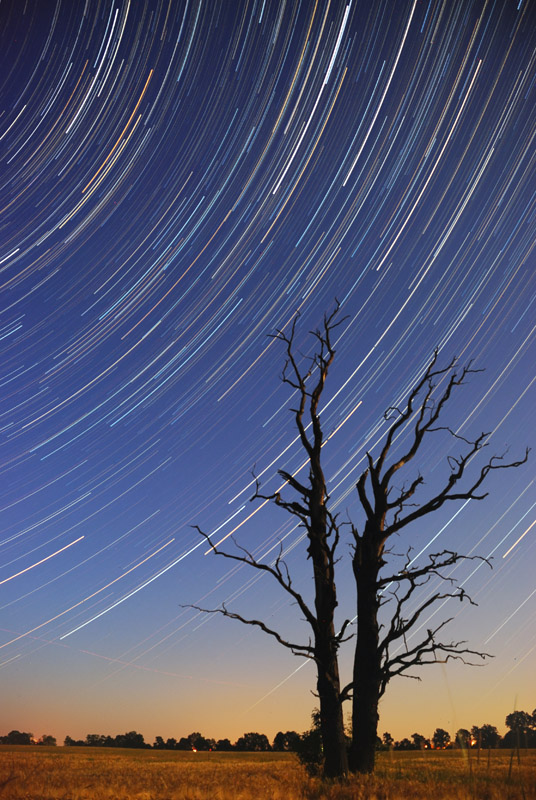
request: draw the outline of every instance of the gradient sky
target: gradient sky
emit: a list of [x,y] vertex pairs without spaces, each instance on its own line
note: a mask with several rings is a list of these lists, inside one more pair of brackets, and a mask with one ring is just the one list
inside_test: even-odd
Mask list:
[[[139,0],[9,0],[0,4],[1,286],[0,434],[2,734],[14,728],[58,737],[139,730],[147,738],[185,735],[194,730],[217,738],[308,727],[315,670],[252,628],[183,607],[187,604],[230,607],[307,640],[308,630],[271,580],[207,553],[192,525],[222,537],[231,533],[260,558],[271,558],[281,538],[296,585],[309,597],[311,578],[301,533],[281,511],[251,504],[253,465],[267,490],[277,488],[276,468],[296,469],[302,460],[289,411],[289,389],[279,381],[284,352],[268,335],[301,312],[297,345],[307,354],[315,344],[308,334],[338,297],[348,318],[338,332],[337,355],[325,394],[324,431],[334,434],[323,452],[334,509],[362,524],[354,486],[364,464],[364,453],[382,438],[384,409],[402,399],[438,346],[442,364],[455,355],[484,369],[456,394],[444,419],[466,437],[492,431],[488,451],[516,459],[534,442],[536,5],[526,0],[325,1],[265,0]],[[456,603],[432,618],[454,617],[444,638],[461,639],[496,656],[484,669],[452,665],[424,669],[421,682],[397,679],[382,702],[380,727],[397,737],[490,722],[503,731],[507,712],[535,707],[534,455],[524,468],[490,476],[487,500],[449,507],[400,536],[399,551],[451,549],[493,557],[493,570],[470,561],[454,572],[479,606]],[[418,465],[432,492],[460,445],[439,434],[424,449]],[[339,622],[355,612],[346,533],[340,547]],[[340,652],[343,681],[349,680],[352,643]]]

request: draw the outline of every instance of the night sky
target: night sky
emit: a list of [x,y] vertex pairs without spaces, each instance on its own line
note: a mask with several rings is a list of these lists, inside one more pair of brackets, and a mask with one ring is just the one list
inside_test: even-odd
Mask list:
[[[1,618],[2,728],[73,737],[138,729],[147,739],[201,733],[234,739],[246,731],[305,730],[313,707],[314,669],[253,628],[185,607],[226,605],[308,642],[306,623],[270,578],[208,553],[193,524],[220,539],[231,534],[260,559],[273,560],[280,540],[297,587],[310,598],[311,576],[301,529],[280,510],[250,502],[254,468],[266,492],[278,488],[277,468],[295,470],[304,462],[289,409],[294,399],[280,378],[285,352],[268,334],[288,327],[298,309],[297,347],[305,359],[315,346],[310,333],[339,299],[345,321],[337,330],[337,354],[324,397],[325,467],[334,511],[362,525],[354,484],[386,430],[383,411],[401,401],[439,347],[441,365],[455,356],[482,369],[454,396],[443,421],[467,438],[490,431],[490,443],[475,469],[494,453],[515,461],[534,442],[535,274],[536,4],[528,0],[396,0],[233,0],[44,0],[4,0],[0,5],[0,276]],[[453,617],[444,639],[463,639],[495,656],[483,669],[454,664],[425,668],[422,682],[397,679],[382,702],[380,727],[397,737],[489,722],[504,731],[504,716],[516,708],[532,711],[535,643],[534,532],[536,497],[533,456],[523,468],[490,475],[485,501],[450,505],[400,536],[394,549],[425,555],[445,547],[492,558],[493,569],[472,560],[453,572],[479,607],[453,601],[430,620]],[[464,444],[440,432],[430,437],[416,466],[426,479],[421,498],[434,491]],[[340,544],[339,621],[354,614],[348,527]],[[349,680],[352,643],[341,649],[342,680]]]

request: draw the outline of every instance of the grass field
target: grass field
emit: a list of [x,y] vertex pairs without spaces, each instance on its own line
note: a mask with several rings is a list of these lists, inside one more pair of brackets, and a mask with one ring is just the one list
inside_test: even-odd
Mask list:
[[481,752],[479,760],[475,752],[467,754],[460,751],[379,753],[377,772],[374,776],[351,779],[348,783],[327,785],[308,777],[293,755],[281,753],[196,753],[167,751],[84,748],[0,746],[0,800],[177,800],[317,800],[514,800],[536,799],[536,751],[521,751],[519,759],[508,751]]

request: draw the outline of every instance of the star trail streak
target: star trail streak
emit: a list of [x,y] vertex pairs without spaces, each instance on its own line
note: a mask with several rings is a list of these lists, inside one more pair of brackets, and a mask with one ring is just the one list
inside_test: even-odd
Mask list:
[[[233,548],[233,538],[258,559],[274,560],[281,545],[297,589],[309,597],[312,582],[301,529],[266,503],[249,504],[257,476],[266,495],[280,488],[279,467],[295,475],[305,463],[290,411],[294,399],[279,379],[286,354],[270,333],[288,330],[298,310],[297,345],[304,359],[315,344],[308,334],[339,299],[345,321],[337,330],[337,351],[323,405],[324,463],[334,512],[361,525],[354,489],[369,449],[375,451],[387,429],[383,411],[400,403],[439,346],[442,364],[455,356],[484,370],[458,391],[444,425],[467,439],[491,430],[484,453],[516,459],[534,441],[536,161],[536,4],[479,0],[316,0],[313,4],[288,0],[88,0],[84,3],[7,0],[0,5],[0,477],[0,666],[5,687],[4,726],[83,738],[90,728],[115,735],[123,726],[166,738],[201,729],[205,735],[236,738],[246,731],[302,730],[309,724],[311,675],[256,632],[195,613],[187,604],[229,604],[303,639],[301,620],[269,581],[211,554],[194,525]],[[456,506],[401,537],[396,547],[414,560],[443,547],[492,559],[492,572],[473,562],[458,564],[452,575],[480,605],[450,610],[452,639],[469,639],[476,650],[490,642],[496,657],[484,671],[448,670],[448,685],[432,670],[418,687],[395,684],[381,711],[380,727],[405,737],[408,712],[421,732],[500,723],[514,706],[533,708],[534,634],[534,458],[522,471],[489,479],[487,500]],[[422,497],[432,492],[460,442],[435,432],[418,466],[425,480]],[[340,620],[355,617],[351,572],[346,562],[352,538],[343,525],[339,587]],[[350,670],[350,650],[342,650],[341,670]],[[406,428],[394,445],[403,448]]]

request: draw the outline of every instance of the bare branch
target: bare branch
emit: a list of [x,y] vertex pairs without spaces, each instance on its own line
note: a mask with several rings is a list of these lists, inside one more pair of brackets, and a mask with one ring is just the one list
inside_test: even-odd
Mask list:
[[483,432],[473,443],[471,449],[456,461],[457,466],[453,469],[442,491],[405,517],[392,524],[389,530],[389,535],[400,530],[420,518],[438,509],[445,503],[449,501],[459,501],[471,499],[476,500],[484,500],[488,493],[480,494],[475,494],[490,472],[494,470],[516,468],[527,462],[530,449],[526,449],[525,456],[521,459],[506,463],[496,463],[502,461],[503,456],[493,456],[481,470],[478,476],[466,490],[455,492],[451,491],[462,478],[468,463],[475,454],[484,446],[481,441],[489,435]]
[[428,382],[439,374],[443,374],[453,367],[456,360],[454,359],[448,367],[438,373],[433,371],[436,362],[438,357],[438,350],[436,347],[432,359],[420,381],[415,386],[411,392],[407,401],[405,409],[401,411],[391,406],[383,416],[386,420],[391,418],[390,413],[395,410],[399,411],[399,416],[390,428],[386,437],[384,445],[376,463],[376,469],[379,475],[383,467],[388,454],[391,448],[395,435],[411,417],[416,399],[427,382]]
[[428,555],[429,562],[421,567],[416,567],[410,570],[406,569],[409,564],[409,553],[406,567],[403,567],[398,573],[380,578],[377,583],[379,590],[391,583],[404,581],[405,580],[415,583],[420,577],[427,576],[436,576],[443,580],[453,580],[444,576],[440,571],[463,560],[478,560],[487,563],[491,568],[491,563],[487,558],[480,556],[469,556],[448,550],[444,550],[438,553]]
[[299,482],[295,477],[285,470],[281,469],[277,472],[294,490],[300,494],[305,498],[309,498],[311,493],[310,489]]
[[344,635],[347,628],[353,622],[347,618],[343,624],[338,634],[336,634],[335,639],[338,644],[348,641],[353,638],[354,638],[354,634],[350,634],[349,636],[345,637]]
[[395,520],[398,520],[399,516],[403,509],[403,508],[408,506],[407,502],[414,494],[420,485],[422,485],[424,481],[423,477],[419,474],[412,482],[408,488],[404,488],[403,487],[395,501],[388,501],[386,505],[387,511],[396,508]]
[[353,682],[350,682],[341,690],[340,695],[340,702],[342,703],[352,698]]
[[366,491],[366,480],[369,474],[369,470],[368,469],[363,472],[358,481],[356,485],[357,490],[360,501],[362,505],[369,520],[374,518],[374,512],[371,504],[368,498]]
[[[197,526],[193,526],[198,532],[208,543],[214,554],[242,563],[271,575],[284,590],[296,601],[306,620],[310,625],[314,632],[316,631],[317,621],[315,616],[308,606],[301,594],[293,588],[287,566],[281,557],[282,549],[276,559],[273,566],[257,561],[252,554],[235,542],[235,544],[245,555],[237,555],[217,548],[212,541],[210,536],[203,531]],[[281,568],[281,564],[284,564],[284,573]]]
[[219,613],[228,618],[237,620],[245,624],[258,627],[264,632],[277,640],[280,644],[289,649],[296,655],[314,659],[314,648],[310,643],[307,645],[302,645],[290,642],[286,640],[276,631],[268,627],[263,621],[254,619],[248,619],[236,613],[228,611],[223,603],[221,608],[213,609],[208,609],[193,605],[184,606],[209,614]]
[[[393,419],[393,411],[398,415],[389,429],[383,446],[375,463],[371,463],[370,456],[368,470],[377,504],[388,494],[393,475],[415,457],[426,434],[435,430],[434,426],[445,405],[449,400],[455,387],[462,385],[468,375],[479,371],[471,368],[471,364],[463,367],[460,374],[453,371],[458,359],[454,358],[445,368],[434,369],[439,351],[436,349],[430,362],[422,377],[410,392],[405,408],[389,407],[384,415],[386,420]],[[408,450],[399,458],[381,475],[396,435],[410,420],[414,413],[416,417],[412,441]],[[450,372],[452,372],[447,385],[437,403],[432,403],[432,396],[437,384],[436,379],[445,377]],[[389,504],[389,508],[396,508],[401,506],[415,490],[419,484],[417,483],[408,497],[404,494]],[[418,397],[425,388],[424,396],[420,402],[419,408],[415,411]]]
[[448,619],[443,622],[433,630],[428,630],[425,639],[408,651],[385,661],[382,667],[381,696],[383,695],[389,681],[396,675],[402,675],[420,680],[419,676],[405,675],[406,671],[415,667],[433,664],[444,664],[451,660],[459,660],[469,666],[482,666],[482,663],[477,663],[465,657],[472,656],[483,661],[487,658],[493,658],[490,654],[473,650],[469,648],[461,647],[467,642],[461,641],[447,643],[437,642],[435,637],[439,630],[452,620]]

